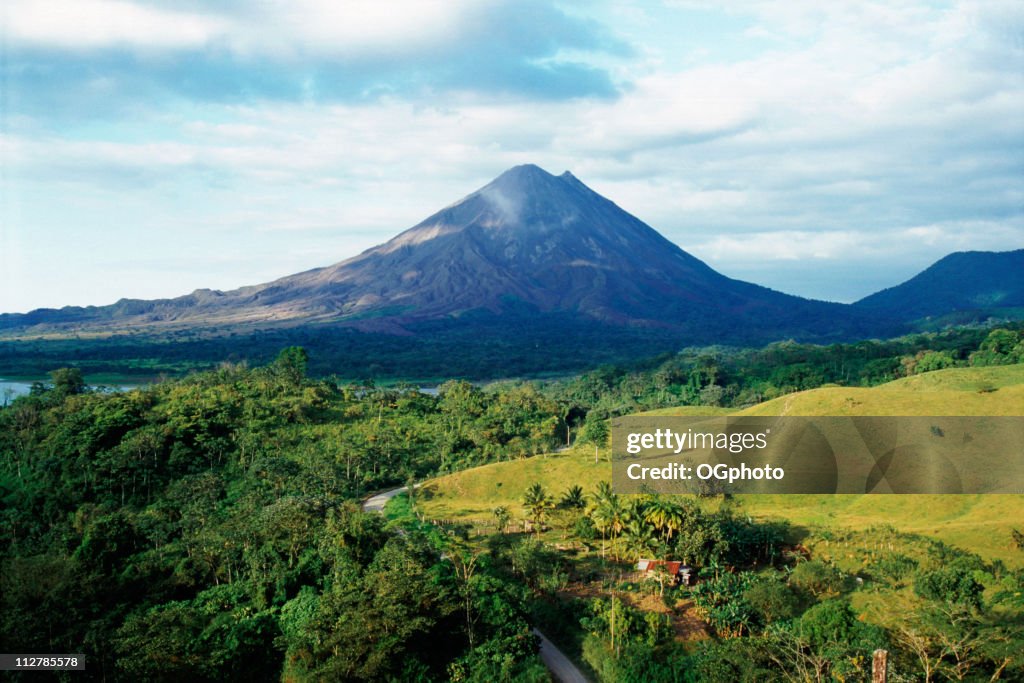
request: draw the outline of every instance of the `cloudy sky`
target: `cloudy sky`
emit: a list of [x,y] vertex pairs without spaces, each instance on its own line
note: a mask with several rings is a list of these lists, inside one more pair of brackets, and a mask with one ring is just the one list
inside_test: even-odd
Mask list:
[[723,273],[796,294],[847,302],[906,279],[948,252],[967,249],[1000,250],[1024,247],[1024,2],[749,0],[726,3],[693,1],[405,0],[220,0],[3,0],[0,20],[0,311],[180,295],[199,287],[230,289],[341,260],[384,240],[482,185],[512,165],[528,162],[576,176]]

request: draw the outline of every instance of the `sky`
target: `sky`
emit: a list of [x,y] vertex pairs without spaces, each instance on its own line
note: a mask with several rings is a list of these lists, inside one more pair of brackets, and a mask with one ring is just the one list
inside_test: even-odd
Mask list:
[[184,295],[197,288],[230,289],[341,261],[385,240],[474,190],[515,164],[534,163],[557,175],[566,170],[722,273],[802,296],[848,302],[905,280],[951,251],[1024,248],[1024,2],[967,2],[770,0],[633,2],[625,0],[390,0],[285,0],[200,2],[196,0],[5,0],[0,5],[0,312]]

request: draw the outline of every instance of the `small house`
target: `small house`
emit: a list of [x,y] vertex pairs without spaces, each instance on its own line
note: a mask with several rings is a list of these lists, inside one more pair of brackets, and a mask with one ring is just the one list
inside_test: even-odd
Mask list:
[[694,569],[680,561],[668,560],[644,559],[640,559],[637,564],[636,569],[645,575],[650,576],[659,571],[663,572],[669,576],[672,585],[679,585],[690,586],[695,576]]

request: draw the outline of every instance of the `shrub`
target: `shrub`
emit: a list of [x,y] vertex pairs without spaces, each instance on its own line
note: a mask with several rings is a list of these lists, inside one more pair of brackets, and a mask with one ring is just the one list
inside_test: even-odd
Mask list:
[[973,607],[980,607],[984,588],[980,582],[975,578],[973,570],[963,564],[957,563],[952,565],[929,571],[919,572],[914,578],[914,590],[917,595],[933,601],[965,605]]
[[790,577],[790,584],[809,593],[817,598],[835,596],[842,592],[846,582],[841,572],[834,566],[818,560],[810,560],[797,564]]

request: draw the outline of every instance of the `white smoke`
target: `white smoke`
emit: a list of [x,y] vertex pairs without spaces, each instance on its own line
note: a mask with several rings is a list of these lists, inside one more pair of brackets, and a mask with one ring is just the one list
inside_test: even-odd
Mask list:
[[503,223],[508,224],[515,224],[520,222],[522,211],[522,205],[521,200],[507,195],[498,188],[494,187],[487,187],[481,192],[481,196],[486,200],[500,217]]

